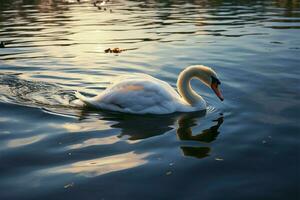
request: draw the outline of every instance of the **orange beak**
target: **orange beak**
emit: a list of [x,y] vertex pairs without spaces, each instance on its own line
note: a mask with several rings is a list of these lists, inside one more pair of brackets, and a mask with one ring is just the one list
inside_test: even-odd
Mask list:
[[225,100],[224,99],[224,98],[221,93],[219,89],[218,88],[218,84],[216,83],[212,83],[211,86],[212,89],[221,101]]

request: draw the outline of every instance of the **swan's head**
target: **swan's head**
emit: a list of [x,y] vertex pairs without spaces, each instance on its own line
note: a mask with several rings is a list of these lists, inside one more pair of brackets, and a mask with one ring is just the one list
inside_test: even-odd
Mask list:
[[224,100],[224,98],[221,93],[219,89],[219,86],[221,83],[215,71],[209,67],[201,65],[196,65],[188,67],[188,70],[190,70],[190,73],[194,73],[194,75],[198,78],[206,85],[212,89],[218,98],[222,101]]
[[211,76],[211,81],[210,86],[211,88],[222,102],[224,99],[223,95],[222,94],[219,89],[219,86],[221,83],[219,79],[217,77]]

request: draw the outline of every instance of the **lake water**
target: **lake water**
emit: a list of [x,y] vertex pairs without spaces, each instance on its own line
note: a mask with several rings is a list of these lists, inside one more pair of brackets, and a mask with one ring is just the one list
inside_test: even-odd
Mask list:
[[[4,41],[6,48],[0,48],[0,200],[23,199],[176,199],[235,200],[246,199],[300,199],[300,140],[299,136],[300,86],[300,2],[295,0],[237,1],[224,0],[206,1],[139,1],[113,0],[98,8],[89,1],[30,0],[24,1],[0,0],[0,41]],[[136,72],[142,72],[163,80],[176,87],[178,73],[186,67],[194,64],[210,65],[218,74],[222,83],[221,88],[226,101],[220,102],[210,90],[197,81],[192,82],[194,88],[201,93],[209,105],[207,112],[155,116],[147,115],[141,116],[85,109],[72,104],[75,90],[92,96],[103,91],[116,76]],[[117,54],[103,53],[105,49],[116,47],[129,50]]]

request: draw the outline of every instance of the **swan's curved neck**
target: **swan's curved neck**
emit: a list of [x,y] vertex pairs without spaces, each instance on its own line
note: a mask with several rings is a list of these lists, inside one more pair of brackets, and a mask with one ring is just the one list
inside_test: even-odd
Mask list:
[[186,102],[193,106],[202,105],[206,106],[206,104],[205,100],[192,89],[191,84],[191,80],[194,78],[200,79],[204,84],[205,82],[206,77],[207,78],[203,72],[196,68],[190,68],[185,70],[180,73],[178,78],[177,85],[178,91],[179,93]]

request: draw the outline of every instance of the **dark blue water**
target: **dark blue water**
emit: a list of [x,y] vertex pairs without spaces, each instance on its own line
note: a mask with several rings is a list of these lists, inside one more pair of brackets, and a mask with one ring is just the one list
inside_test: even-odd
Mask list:
[[[238,199],[279,199],[300,199],[300,140],[299,136],[300,86],[300,2],[293,0],[240,1],[121,1],[113,0],[98,8],[89,1],[30,0],[22,1],[0,0],[0,41],[5,41],[5,48],[0,48],[0,199],[153,199]],[[103,91],[116,76],[136,72],[147,73],[176,87],[178,73],[191,64],[201,64],[213,67],[219,75],[225,102],[220,102],[210,90],[197,81],[193,82],[193,87],[202,94],[210,106],[206,112],[157,116],[147,115],[133,115],[84,109],[73,104],[75,90],[92,95]],[[117,54],[103,53],[105,49],[116,47],[129,50]]]

